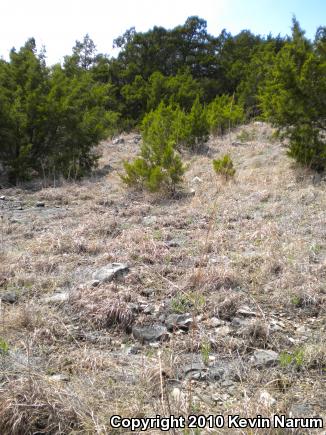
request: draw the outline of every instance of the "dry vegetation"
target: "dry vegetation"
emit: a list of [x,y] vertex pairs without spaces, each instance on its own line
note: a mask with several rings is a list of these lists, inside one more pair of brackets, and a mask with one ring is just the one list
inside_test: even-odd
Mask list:
[[[310,416],[325,416],[325,389],[323,385],[326,363],[325,330],[326,266],[326,182],[313,183],[312,174],[294,167],[280,144],[272,139],[272,131],[267,125],[256,123],[241,128],[222,139],[210,139],[207,155],[185,155],[189,168],[184,189],[177,199],[167,199],[124,190],[119,178],[123,159],[132,157],[138,150],[130,135],[125,137],[125,144],[114,145],[108,141],[101,145],[103,155],[98,173],[83,182],[38,190],[18,188],[2,189],[0,251],[0,294],[14,294],[14,303],[1,302],[0,339],[0,434],[92,434],[121,433],[110,428],[109,417],[117,413],[125,417],[199,413],[250,416],[295,413],[295,408],[306,407]],[[173,331],[163,343],[142,344],[132,337],[131,326],[161,324],[170,313],[190,313],[193,321],[189,331]],[[91,277],[94,270],[113,262],[126,263],[131,268],[124,278],[93,286]],[[212,159],[229,152],[237,170],[234,180],[225,182],[217,177],[212,168]],[[272,367],[254,365],[252,358],[257,348],[279,352],[279,361]],[[210,433],[281,433],[276,431],[220,429]],[[189,373],[184,372],[186,365],[195,363],[204,367]],[[61,292],[69,296],[53,302],[50,296]],[[212,377],[211,372],[218,367],[223,375]],[[38,201],[45,202],[45,207],[34,207]]]

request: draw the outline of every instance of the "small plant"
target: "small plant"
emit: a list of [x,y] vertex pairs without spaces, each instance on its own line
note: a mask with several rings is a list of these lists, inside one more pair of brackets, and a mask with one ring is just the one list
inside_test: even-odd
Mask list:
[[201,354],[203,362],[206,365],[208,365],[209,361],[209,357],[211,352],[211,345],[209,341],[207,340],[206,340],[202,342],[201,347]]
[[144,118],[142,126],[143,138],[143,144],[140,151],[140,156],[130,163],[126,162],[124,164],[125,174],[121,176],[122,181],[131,187],[135,187],[139,189],[146,189],[151,192],[164,191],[174,192],[177,185],[181,183],[185,169],[179,155],[176,151],[171,128],[173,122],[174,112],[172,107],[161,104],[155,111],[151,112]]
[[9,346],[7,342],[0,337],[0,355],[4,355],[8,354],[9,350]]
[[291,299],[291,303],[297,307],[301,306],[302,302],[302,298],[297,295],[293,295]]
[[235,173],[235,169],[233,165],[233,162],[231,158],[228,154],[226,154],[220,159],[213,160],[213,165],[215,172],[219,175],[221,175],[227,180],[233,177]]
[[181,314],[191,310],[198,312],[205,306],[206,301],[205,297],[201,294],[197,292],[189,292],[191,293],[178,295],[172,299],[171,304],[172,311],[177,314]]
[[281,367],[286,368],[292,366],[298,369],[302,368],[304,363],[304,350],[300,348],[298,349],[297,349],[291,354],[287,352],[282,352],[280,355],[280,363]]
[[190,299],[187,295],[183,294],[179,295],[178,295],[171,300],[171,307],[173,312],[177,314],[182,314],[188,311],[193,307],[192,303]]

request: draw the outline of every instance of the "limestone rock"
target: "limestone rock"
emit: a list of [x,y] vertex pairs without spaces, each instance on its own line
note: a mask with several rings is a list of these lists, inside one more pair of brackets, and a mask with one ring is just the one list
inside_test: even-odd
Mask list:
[[18,295],[16,293],[12,292],[7,292],[0,296],[1,301],[4,303],[12,304],[16,303],[18,299]]
[[125,264],[119,263],[112,263],[97,270],[93,273],[92,277],[94,281],[99,281],[99,283],[110,282],[114,279],[123,277],[129,271],[129,267]]
[[162,341],[167,339],[168,338],[168,334],[167,329],[165,326],[161,325],[151,325],[147,326],[133,326],[132,331],[133,337],[143,343],[149,343],[157,341]]
[[255,351],[251,360],[254,366],[257,367],[268,367],[277,365],[279,360],[279,354],[276,352],[272,350],[267,350],[261,349]]
[[190,327],[193,322],[193,320],[189,313],[185,313],[187,314],[172,314],[168,316],[165,322],[166,325],[169,331],[170,330],[171,331],[179,329],[187,331]]
[[54,304],[58,303],[59,304],[68,301],[69,297],[69,293],[67,292],[58,292],[60,293],[55,293],[54,295],[44,298],[44,302],[52,304],[52,303]]

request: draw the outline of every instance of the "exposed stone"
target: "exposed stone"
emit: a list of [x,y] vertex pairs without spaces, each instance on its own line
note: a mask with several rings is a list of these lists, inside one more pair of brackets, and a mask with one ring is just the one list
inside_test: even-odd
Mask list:
[[152,305],[147,305],[144,309],[144,311],[143,309],[144,314],[149,315],[153,314],[154,310],[155,312],[155,307]]
[[237,312],[237,315],[240,315],[244,317],[255,317],[256,315],[256,313],[250,310],[251,309],[247,306],[243,306],[239,308]]
[[113,139],[112,142],[113,145],[123,144],[125,143],[125,139],[123,138],[115,138],[117,139]]
[[226,325],[226,326],[219,327],[218,330],[217,328],[215,334],[219,337],[224,337],[228,335],[231,331],[231,329],[230,327]]
[[137,144],[142,140],[142,136],[140,135],[136,135],[133,137],[133,141],[136,145]]
[[260,403],[267,407],[273,406],[276,402],[276,399],[272,397],[268,391],[264,390],[262,391],[261,392],[259,398]]
[[42,359],[39,357],[35,357],[28,354],[19,350],[14,349],[10,349],[3,359],[3,368],[6,368],[6,366],[12,370],[16,370],[20,372],[34,368],[41,366]]
[[313,417],[314,415],[314,410],[313,408],[310,404],[306,403],[296,403],[298,404],[293,404],[290,409],[289,413],[291,417],[299,418],[308,417]]
[[185,403],[186,397],[185,395],[180,388],[174,387],[171,393],[171,396],[173,400],[179,404],[184,403]]
[[209,323],[211,326],[216,328],[224,325],[225,323],[225,322],[215,317],[212,317],[209,322]]
[[140,353],[142,348],[139,346],[132,346],[127,349],[127,354],[131,354],[132,355],[138,354]]
[[168,338],[168,334],[167,329],[165,326],[161,325],[151,325],[147,326],[133,326],[132,331],[133,337],[143,343],[148,343],[156,341],[162,341],[167,339]]
[[129,267],[125,264],[119,263],[113,263],[99,269],[94,272],[92,276],[93,280],[99,281],[99,283],[110,282],[114,279],[123,277],[129,271]]
[[56,374],[51,376],[50,375],[50,379],[57,382],[66,382],[70,381],[70,377],[68,375],[64,374]]
[[213,401],[220,404],[224,404],[229,398],[230,396],[227,394],[222,394],[222,395],[219,393],[213,393],[211,397]]
[[[209,368],[209,379],[212,381],[222,381],[231,385],[236,381],[239,381],[239,371],[240,369],[236,363],[229,361],[217,361],[214,365]],[[224,387],[229,385],[223,385]]]
[[207,379],[208,374],[207,373],[207,368],[203,362],[201,361],[196,361],[196,360],[188,364],[186,364],[183,368],[183,373],[185,378],[197,380],[203,380]]
[[317,173],[313,175],[312,180],[312,181],[314,185],[318,185],[322,182],[323,178],[323,174],[321,173]]
[[144,296],[148,297],[152,295],[155,291],[154,289],[150,288],[145,288],[141,290],[141,294]]
[[251,322],[246,319],[242,319],[237,317],[234,317],[232,320],[231,324],[232,326],[237,328],[249,326],[247,325]]
[[252,355],[251,361],[255,367],[263,367],[263,366],[267,367],[277,365],[279,360],[279,354],[276,352],[272,350],[266,350],[262,349],[254,352],[253,357]]
[[45,207],[45,203],[44,202],[40,202],[40,201],[36,203],[36,207],[42,208]]
[[168,316],[165,322],[168,329],[172,331],[177,329],[186,330],[184,331],[189,330],[190,327],[193,322],[193,320],[190,314],[186,313],[187,314],[172,314]]
[[195,183],[202,183],[202,179],[200,177],[196,176],[192,179],[192,181],[190,182]]
[[180,243],[176,240],[170,240],[166,242],[166,246],[171,247],[179,247],[180,245]]
[[59,293],[55,293],[54,295],[44,298],[44,302],[49,303],[63,303],[69,300],[69,293],[67,292],[61,292]]
[[221,386],[225,388],[229,388],[233,386],[234,384],[234,382],[233,381],[229,379],[226,379],[221,382]]
[[1,301],[4,303],[12,304],[16,303],[18,299],[18,295],[16,293],[12,292],[7,292],[0,296]]
[[143,219],[144,226],[145,225],[152,225],[156,223],[157,221],[157,217],[155,216],[145,216]]

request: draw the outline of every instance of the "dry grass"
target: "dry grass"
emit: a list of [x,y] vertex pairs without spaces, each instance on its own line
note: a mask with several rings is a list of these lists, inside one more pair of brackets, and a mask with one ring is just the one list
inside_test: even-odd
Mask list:
[[[190,413],[258,415],[270,416],[277,411],[288,413],[294,403],[309,403],[317,415],[325,415],[325,395],[320,384],[325,370],[325,281],[326,277],[325,182],[313,185],[311,173],[297,169],[286,156],[284,148],[271,137],[272,131],[268,125],[251,124],[235,131],[230,138],[211,138],[209,155],[185,155],[189,168],[185,177],[184,193],[177,199],[169,199],[124,190],[118,175],[122,160],[138,152],[129,135],[124,145],[102,144],[102,167],[110,163],[111,168],[107,175],[72,184],[63,183],[60,187],[34,191],[15,188],[0,192],[8,198],[1,203],[0,262],[0,293],[13,292],[18,296],[15,304],[0,304],[0,339],[9,345],[9,356],[0,350],[0,434],[61,433],[113,433],[108,421],[111,415],[136,416],[176,413],[186,415]],[[187,334],[180,331],[171,334],[169,342],[140,346],[129,333],[132,323],[145,324],[161,323],[167,314],[189,312],[195,321]],[[232,361],[240,367],[237,377],[228,385],[221,380],[215,381],[182,378],[179,371],[189,359],[204,358],[207,372],[216,363]],[[250,357],[255,350],[263,348],[294,355],[302,348],[302,362],[260,370],[250,365]],[[92,287],[90,283],[93,270],[112,262],[122,262],[130,265],[130,273],[121,281]],[[213,172],[212,159],[226,153],[231,154],[237,172],[233,181],[223,182]],[[45,297],[59,291],[69,291],[69,300],[61,304],[47,304]],[[261,390],[267,390],[276,401],[273,406],[260,401]],[[237,311],[245,305],[255,313],[251,318],[241,317]],[[67,381],[54,380],[53,375],[62,374],[69,376]],[[37,210],[33,207],[37,201],[44,201],[47,207]],[[232,322],[235,317],[246,322],[241,327]],[[242,145],[232,146],[238,135]],[[185,194],[191,189],[195,189],[195,196]],[[16,361],[25,360],[24,369]],[[236,433],[223,429],[220,433]]]

